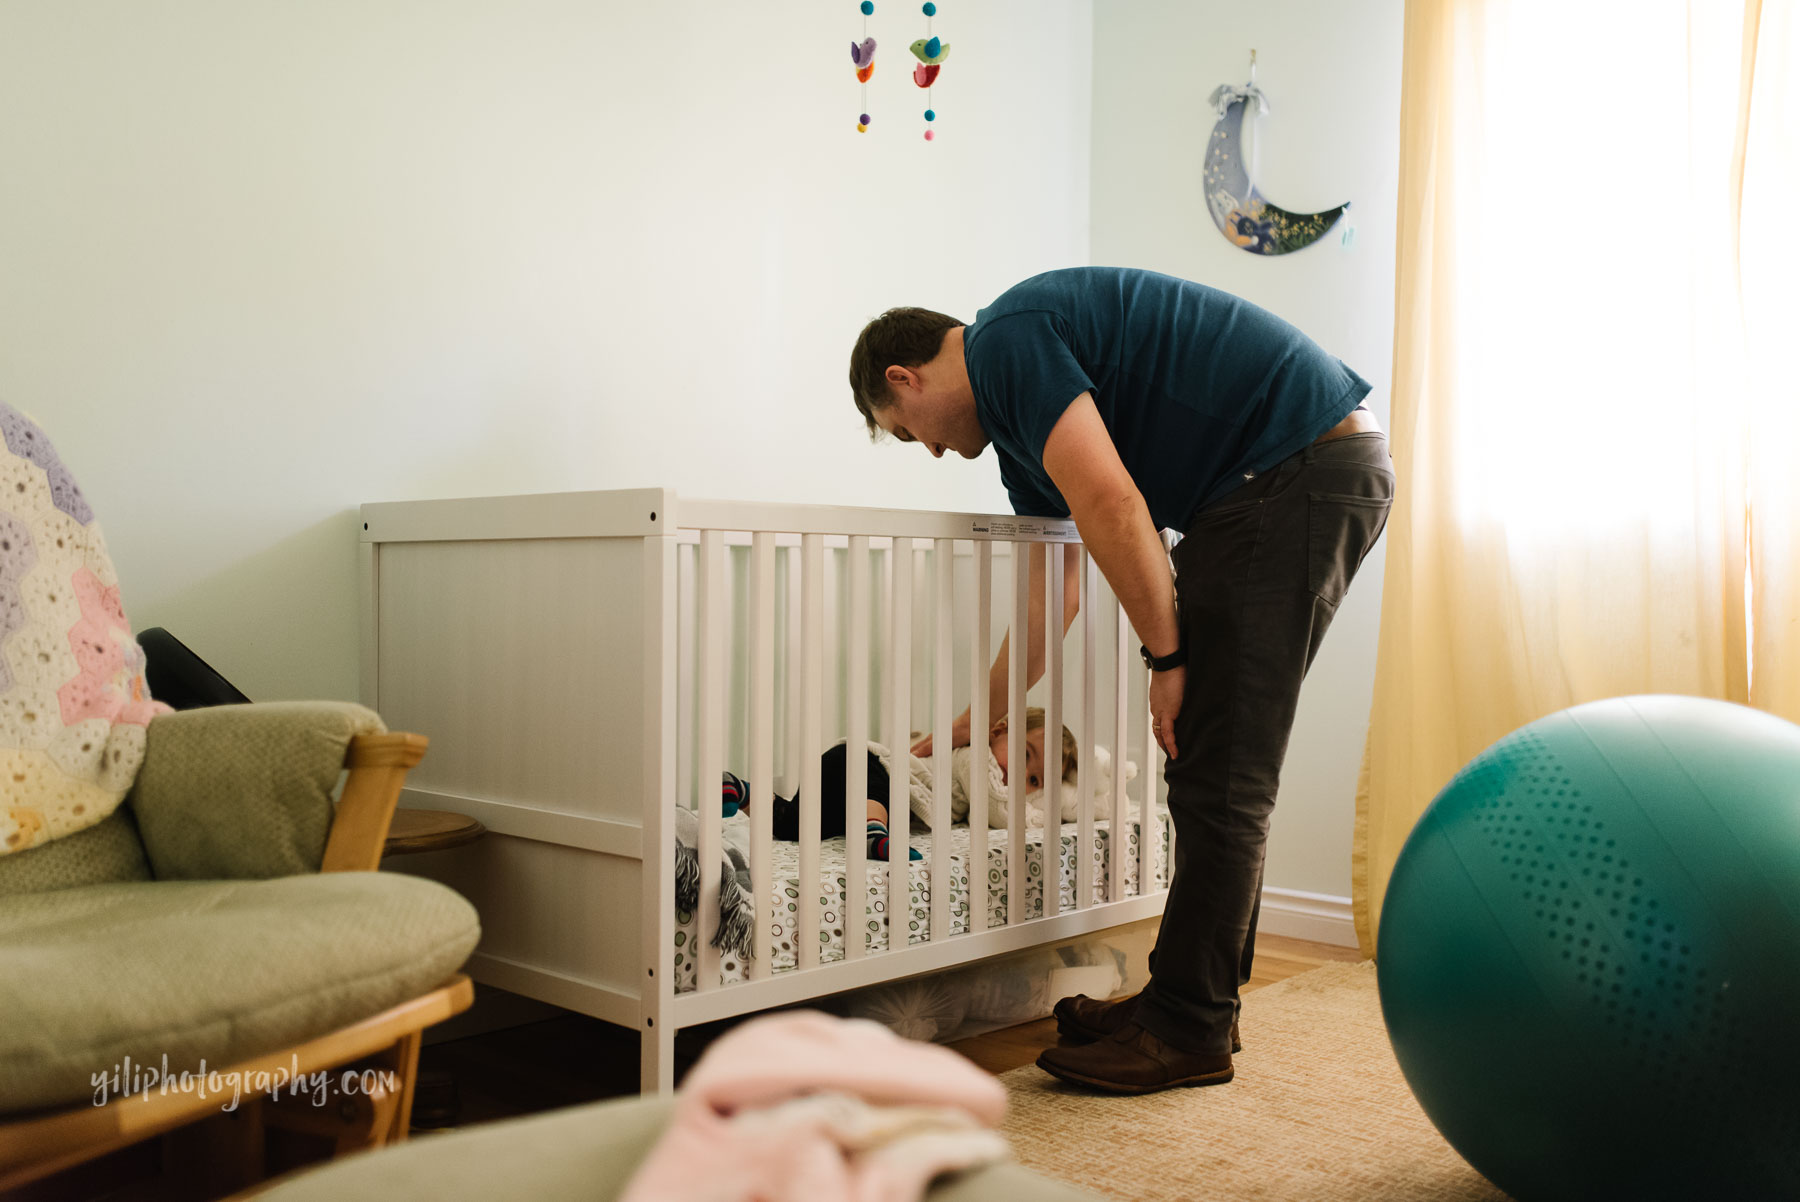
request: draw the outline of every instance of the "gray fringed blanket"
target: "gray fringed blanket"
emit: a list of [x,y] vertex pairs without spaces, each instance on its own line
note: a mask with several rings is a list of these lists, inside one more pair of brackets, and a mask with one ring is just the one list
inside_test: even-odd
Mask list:
[[[752,957],[753,941],[754,904],[750,893],[751,883],[750,869],[742,854],[725,843],[718,871],[720,875],[720,925],[712,944],[722,952],[729,952],[747,961]],[[676,908],[691,913],[697,910],[701,878],[698,853],[699,825],[697,815],[692,811],[676,807]]]

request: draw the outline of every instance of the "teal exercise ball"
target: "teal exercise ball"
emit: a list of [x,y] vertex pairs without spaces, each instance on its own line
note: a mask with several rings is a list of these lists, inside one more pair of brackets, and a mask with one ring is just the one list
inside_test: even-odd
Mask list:
[[1800,1199],[1800,728],[1758,710],[1696,698],[1641,695],[1577,706],[1524,726],[1471,761],[1437,796],[1405,842],[1384,897],[1376,953],[1381,1010],[1396,1057],[1415,1098],[1445,1138],[1472,1166],[1520,1202],[1602,1199]]

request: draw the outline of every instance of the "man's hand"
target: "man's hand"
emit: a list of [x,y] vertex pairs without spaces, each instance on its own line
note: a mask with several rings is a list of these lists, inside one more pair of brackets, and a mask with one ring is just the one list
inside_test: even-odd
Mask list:
[[1186,667],[1178,667],[1152,673],[1149,688],[1149,699],[1152,717],[1152,729],[1158,743],[1172,761],[1178,755],[1174,732],[1174,725],[1180,710],[1185,687]]
[[[970,720],[969,714],[966,710],[963,715],[954,721],[951,728],[952,748],[967,746],[971,743]],[[921,759],[928,759],[933,753],[933,735],[927,735],[912,746],[911,754]]]

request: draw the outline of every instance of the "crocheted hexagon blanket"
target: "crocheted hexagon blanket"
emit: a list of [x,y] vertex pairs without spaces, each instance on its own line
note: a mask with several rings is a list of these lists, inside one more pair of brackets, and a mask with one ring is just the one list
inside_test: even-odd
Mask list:
[[143,675],[144,656],[127,623],[114,570],[90,506],[41,428],[20,412],[0,402],[0,639],[0,855],[17,852],[92,826],[113,813],[130,789],[142,760],[149,720],[171,708],[150,699]]

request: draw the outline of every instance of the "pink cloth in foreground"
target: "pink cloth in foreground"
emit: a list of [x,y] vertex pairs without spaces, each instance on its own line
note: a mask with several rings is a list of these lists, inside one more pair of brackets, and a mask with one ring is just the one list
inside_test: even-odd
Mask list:
[[730,1031],[706,1052],[684,1083],[671,1124],[623,1193],[620,1202],[833,1202],[908,1202],[921,1198],[934,1176],[1006,1157],[1007,1145],[993,1129],[1003,1117],[1007,1097],[999,1081],[949,1049],[903,1039],[879,1024],[800,1010],[755,1020]]

